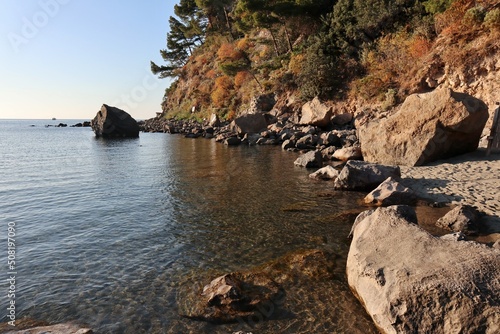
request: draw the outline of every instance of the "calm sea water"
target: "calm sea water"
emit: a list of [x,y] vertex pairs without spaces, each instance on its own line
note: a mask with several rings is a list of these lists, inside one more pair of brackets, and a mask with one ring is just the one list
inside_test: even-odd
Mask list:
[[[140,139],[112,140],[96,139],[89,128],[66,128],[44,127],[61,121],[21,121],[1,120],[0,125],[0,242],[3,261],[0,265],[2,297],[7,294],[7,229],[9,223],[16,223],[16,307],[17,316],[54,323],[72,321],[88,325],[98,333],[229,333],[242,329],[258,333],[371,333],[376,331],[362,308],[349,291],[344,275],[350,225],[346,221],[331,219],[336,213],[356,207],[361,194],[333,192],[330,183],[310,181],[307,171],[293,165],[296,154],[282,151],[275,147],[227,147],[212,140],[188,139],[174,135],[141,133]],[[289,316],[274,318],[243,329],[240,324],[218,325],[181,318],[177,310],[179,290],[183,285],[201,278],[210,280],[219,274],[252,268],[291,252],[314,247],[339,254],[338,279],[315,282],[315,286],[297,284],[296,291],[288,291],[284,306]],[[0,321],[6,322],[7,299],[1,298]],[[299,210],[286,210],[291,207],[306,208]],[[62,121],[72,125],[78,121]]]

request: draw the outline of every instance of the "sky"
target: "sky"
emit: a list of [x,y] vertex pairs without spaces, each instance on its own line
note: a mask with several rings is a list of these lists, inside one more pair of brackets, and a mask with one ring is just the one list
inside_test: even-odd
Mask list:
[[169,79],[159,79],[150,72],[150,60],[163,65],[159,50],[165,48],[169,16],[173,15],[173,8],[177,0],[120,0],[1,0],[0,5],[0,119],[92,119],[103,104],[119,107],[129,113],[137,120],[151,118],[160,112],[164,91],[170,84]]

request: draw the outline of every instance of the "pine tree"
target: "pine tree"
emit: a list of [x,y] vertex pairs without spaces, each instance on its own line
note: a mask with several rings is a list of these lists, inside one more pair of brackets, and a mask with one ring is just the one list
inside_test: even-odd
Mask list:
[[213,29],[221,31],[223,30],[221,22],[226,22],[224,24],[231,34],[232,36],[232,26],[229,15],[229,12],[232,7],[234,0],[196,0],[197,6],[203,10],[209,21],[209,26]]
[[167,35],[167,42],[166,49],[160,50],[160,54],[167,65],[160,66],[151,61],[151,69],[153,73],[161,78],[174,77],[178,75],[178,69],[182,68],[187,62],[196,47],[203,44],[206,28],[206,18],[203,13],[196,4],[195,0],[180,0],[180,3],[174,7],[174,12],[178,18],[171,16],[169,20],[170,31]]

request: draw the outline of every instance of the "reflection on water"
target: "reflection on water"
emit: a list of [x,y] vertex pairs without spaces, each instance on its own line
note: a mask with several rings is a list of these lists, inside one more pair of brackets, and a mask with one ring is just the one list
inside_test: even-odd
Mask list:
[[[296,155],[273,147],[229,147],[204,139],[193,140],[162,134],[141,134],[140,139],[112,141],[96,140],[88,129],[42,129],[35,127],[23,133],[31,145],[17,142],[17,152],[1,165],[5,177],[0,183],[0,200],[5,221],[15,221],[19,229],[19,273],[18,316],[54,322],[73,320],[89,325],[99,333],[230,333],[241,328],[241,324],[215,325],[178,317],[176,297],[181,286],[202,284],[200,278],[208,280],[222,273],[248,269],[297,250],[318,248],[338,255],[335,279],[294,284],[283,305],[289,316],[258,323],[255,328],[243,328],[259,333],[374,333],[375,329],[359,304],[349,291],[344,274],[350,223],[336,216],[339,212],[355,208],[362,194],[334,192],[329,182],[318,182],[308,179],[308,172],[292,165]],[[2,157],[16,141],[12,132],[12,138],[0,145]]]

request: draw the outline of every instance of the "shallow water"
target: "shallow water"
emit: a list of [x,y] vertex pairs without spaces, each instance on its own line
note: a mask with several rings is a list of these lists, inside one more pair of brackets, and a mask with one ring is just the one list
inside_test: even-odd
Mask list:
[[[89,128],[47,128],[43,125],[61,121],[4,121],[0,122],[0,212],[1,244],[5,246],[8,222],[16,223],[16,255],[17,271],[16,316],[51,322],[76,321],[94,329],[96,333],[230,333],[241,329],[261,333],[369,333],[376,332],[369,318],[349,290],[345,277],[345,264],[349,243],[346,237],[351,227],[347,219],[335,216],[340,212],[358,207],[358,201],[363,194],[334,192],[329,182],[310,181],[307,170],[293,166],[296,154],[282,151],[275,147],[229,147],[204,139],[186,139],[180,136],[142,133],[139,139],[107,141],[95,138]],[[295,284],[283,302],[281,316],[245,324],[215,325],[179,317],[177,310],[179,290],[189,284],[198,287],[201,279],[208,280],[226,272],[249,269],[294,251],[318,248],[338,255],[335,279]],[[0,309],[5,310],[8,302],[2,298]],[[0,272],[6,273],[9,269],[3,264]],[[7,284],[3,283],[0,287],[6,294]],[[3,311],[0,321],[8,321]],[[62,121],[73,125],[78,121]]]

